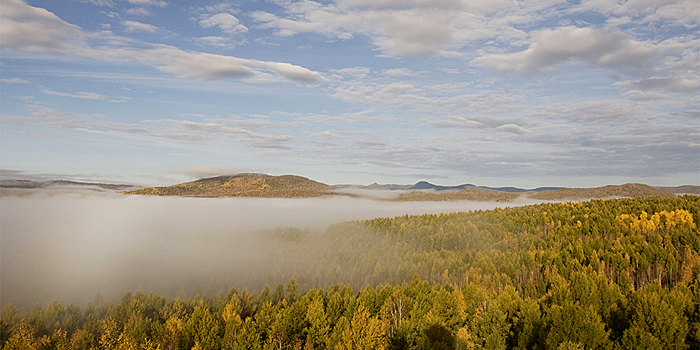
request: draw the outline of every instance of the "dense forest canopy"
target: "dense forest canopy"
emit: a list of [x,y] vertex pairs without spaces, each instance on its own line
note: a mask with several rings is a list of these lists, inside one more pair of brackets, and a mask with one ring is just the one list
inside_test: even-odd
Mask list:
[[127,293],[119,302],[97,300],[84,307],[54,303],[23,313],[10,304],[3,306],[0,319],[0,338],[6,349],[462,349],[700,349],[700,237],[696,221],[700,212],[700,196],[682,196],[553,203],[494,210],[385,218],[336,224],[319,236],[294,228],[282,228],[261,233],[279,256],[310,255],[309,260],[273,273],[291,277],[286,284],[219,294],[173,299],[146,292]]

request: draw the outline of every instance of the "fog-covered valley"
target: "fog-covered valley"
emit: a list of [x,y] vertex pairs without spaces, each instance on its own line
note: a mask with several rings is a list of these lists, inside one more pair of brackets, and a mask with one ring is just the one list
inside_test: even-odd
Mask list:
[[[305,199],[235,198],[194,198],[129,196],[116,193],[60,192],[24,191],[22,196],[6,195],[0,198],[1,266],[1,304],[12,303],[21,308],[28,308],[39,302],[43,305],[52,300],[81,305],[99,295],[106,299],[117,299],[126,291],[154,291],[163,295],[187,297],[197,293],[224,293],[232,287],[254,291],[267,284],[283,283],[295,272],[323,262],[319,257],[334,253],[332,247],[323,243],[324,230],[330,225],[344,221],[418,214],[476,210],[533,203],[525,199],[508,203],[482,202],[392,202],[344,197],[328,197]],[[303,245],[288,249],[286,241],[271,239],[278,227],[300,228],[305,235],[314,235]],[[359,233],[353,244],[382,244],[370,233]]]

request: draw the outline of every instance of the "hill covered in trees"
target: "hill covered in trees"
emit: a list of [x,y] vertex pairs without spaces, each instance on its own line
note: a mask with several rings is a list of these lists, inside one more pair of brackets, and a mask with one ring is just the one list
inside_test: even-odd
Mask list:
[[299,176],[291,175],[274,176],[255,173],[243,173],[241,174],[220,176],[202,179],[172,186],[162,187],[150,187],[134,191],[124,192],[127,194],[169,196],[212,197],[280,197],[284,198],[293,197],[316,197],[329,194],[328,191],[334,187]]
[[620,198],[635,198],[658,197],[656,196],[667,197],[674,196],[674,193],[658,188],[642,184],[629,183],[621,185],[611,185],[594,188],[567,188],[556,190],[538,192],[529,196],[530,198],[546,200],[572,200],[583,199]]
[[[555,203],[482,211],[384,218],[333,225],[320,235],[289,227],[260,232],[281,264],[268,273],[296,277],[271,289],[265,286],[254,293],[233,289],[227,294],[174,299],[143,293],[128,294],[119,302],[89,303],[84,309],[54,303],[22,315],[9,304],[0,313],[0,337],[6,349],[60,348],[145,349],[630,349],[685,349],[700,348],[700,236],[696,222],[700,211],[700,196],[682,196]],[[304,257],[290,265],[291,257]]]
[[460,190],[433,192],[413,191],[406,193],[402,193],[397,197],[392,200],[397,201],[457,201],[461,200],[480,201],[492,201],[503,202],[512,200],[520,196],[520,194],[514,193],[480,189],[465,189]]
[[658,188],[665,191],[676,194],[684,195],[687,194],[696,195],[700,195],[700,186],[688,185],[681,185],[683,186],[667,187],[656,187]]

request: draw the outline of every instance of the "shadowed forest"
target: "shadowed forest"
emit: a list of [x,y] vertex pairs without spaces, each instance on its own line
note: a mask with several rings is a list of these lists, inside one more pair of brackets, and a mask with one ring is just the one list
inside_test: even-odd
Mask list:
[[[334,224],[321,233],[289,227],[263,230],[258,233],[270,260],[278,260],[245,289],[185,298],[164,297],[147,291],[128,293],[118,302],[96,300],[83,307],[53,303],[23,313],[9,303],[3,307],[0,320],[0,338],[6,349],[470,349],[700,349],[700,237],[696,223],[700,210],[700,196],[682,196],[551,203],[501,209],[375,219]],[[265,285],[265,281],[287,279],[285,284]],[[251,263],[251,276],[259,273]]]

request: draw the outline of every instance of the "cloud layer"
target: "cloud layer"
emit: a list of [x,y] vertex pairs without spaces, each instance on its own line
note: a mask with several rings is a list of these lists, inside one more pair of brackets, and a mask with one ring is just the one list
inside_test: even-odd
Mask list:
[[184,5],[178,2],[89,0],[46,3],[44,9],[16,0],[2,1],[0,36],[3,53],[2,134],[3,161],[18,169],[47,173],[45,156],[61,149],[71,165],[92,158],[100,169],[113,159],[141,161],[134,173],[165,172],[158,182],[176,182],[197,174],[211,174],[214,170],[176,170],[194,164],[221,164],[224,169],[265,169],[275,173],[298,173],[332,182],[409,182],[438,177],[455,184],[493,179],[488,185],[513,185],[512,181],[540,181],[517,185],[532,187],[559,181],[563,185],[581,186],[573,178],[587,177],[592,185],[604,185],[609,176],[621,181],[696,182],[700,158],[699,126],[700,40],[697,1],[499,0],[376,0],[229,2]]
[[[35,52],[63,53],[111,61],[135,62],[154,67],[159,70],[183,77],[207,80],[225,78],[248,78],[252,81],[258,80],[269,81],[270,73],[282,78],[301,83],[318,83],[324,80],[320,74],[303,67],[287,63],[252,60],[214,54],[185,51],[173,46],[135,42],[134,40],[116,36],[109,32],[89,33],[74,25],[67,23],[52,13],[40,8],[30,6],[20,0],[3,1],[3,9],[0,19],[0,34],[2,38],[2,46],[7,49]],[[141,31],[157,32],[158,28],[152,25],[134,21],[121,21],[127,32]],[[209,17],[205,23],[226,26],[230,24],[225,20],[213,21]],[[162,1],[141,1],[136,4],[165,5]],[[94,47],[91,42],[99,43]]]

